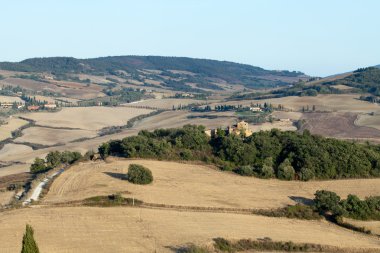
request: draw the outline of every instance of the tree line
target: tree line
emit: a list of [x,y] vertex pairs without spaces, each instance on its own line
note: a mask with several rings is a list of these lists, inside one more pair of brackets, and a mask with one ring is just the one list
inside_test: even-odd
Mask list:
[[51,151],[46,155],[45,159],[39,158],[37,157],[31,165],[30,168],[30,172],[34,174],[42,173],[50,170],[62,164],[71,164],[83,158],[83,156],[78,152],[65,151],[63,152],[55,151]]
[[217,165],[224,170],[231,170],[243,176],[254,176],[262,178],[277,178],[285,180],[338,179],[380,177],[380,146],[367,144],[362,144],[312,135],[306,129],[303,134],[288,131],[283,132],[276,129],[258,132],[247,138],[235,134],[228,135],[220,128],[214,138],[210,138],[206,135],[204,126],[187,125],[182,128],[166,129],[158,129],[151,132],[143,130],[136,136],[127,137],[120,140],[112,140],[99,146],[99,153],[104,158],[110,155],[131,158],[135,157],[171,160],[199,160]]

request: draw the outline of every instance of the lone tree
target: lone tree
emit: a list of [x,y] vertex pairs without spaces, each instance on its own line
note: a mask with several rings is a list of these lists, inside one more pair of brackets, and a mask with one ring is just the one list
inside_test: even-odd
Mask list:
[[23,235],[22,248],[21,253],[38,253],[40,252],[37,244],[34,238],[34,232],[32,227],[28,224],[26,226],[26,230],[24,236]]
[[128,169],[128,171],[127,178],[129,182],[136,184],[148,184],[152,182],[153,180],[153,176],[151,171],[147,168],[141,165],[135,164],[131,164]]

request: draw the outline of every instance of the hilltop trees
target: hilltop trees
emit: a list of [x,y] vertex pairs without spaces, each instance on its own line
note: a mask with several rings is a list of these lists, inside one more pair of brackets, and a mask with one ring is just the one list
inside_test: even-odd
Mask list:
[[60,165],[61,164],[71,164],[78,160],[82,158],[82,156],[79,152],[63,151],[65,152],[53,151],[51,152],[50,152],[46,155],[45,159],[39,158],[35,158],[35,160],[33,164],[32,164],[30,168],[30,172],[35,174],[44,172],[54,168]]
[[250,137],[245,137],[232,134],[227,135],[222,131],[217,131],[216,136],[211,139],[206,135],[202,126],[188,125],[178,129],[158,129],[152,132],[142,131],[136,136],[127,137],[121,140],[113,140],[100,146],[99,152],[103,158],[109,155],[119,156],[173,160],[199,160],[215,164],[223,169],[232,170],[242,175],[266,178],[276,177],[285,180],[301,179],[305,181],[313,179],[327,179],[380,177],[380,146],[356,143],[311,135],[307,130],[302,134],[294,132],[284,132],[276,130],[256,132]]
[[26,226],[26,230],[23,237],[22,244],[22,248],[21,253],[38,253],[40,252],[37,244],[34,238],[34,231],[32,227],[28,224]]

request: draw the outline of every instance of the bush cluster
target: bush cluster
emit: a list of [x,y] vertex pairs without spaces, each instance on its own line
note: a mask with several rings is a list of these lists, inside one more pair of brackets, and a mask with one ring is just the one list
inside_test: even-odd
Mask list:
[[235,252],[244,251],[244,252],[252,250],[265,251],[300,252],[323,252],[326,248],[323,246],[318,244],[304,243],[295,243],[290,241],[286,242],[278,241],[273,241],[269,238],[267,238],[260,240],[243,239],[235,242],[230,241],[223,238],[214,238],[214,247],[218,250],[225,252]]
[[315,193],[314,206],[320,213],[329,214],[336,217],[342,216],[345,217],[362,220],[380,220],[380,196],[368,197],[361,201],[356,195],[348,195],[347,199],[343,200],[335,193],[330,191],[322,190]]
[[135,164],[131,164],[129,167],[127,177],[128,181],[134,184],[141,184],[143,185],[151,183],[153,180],[153,176],[151,171],[147,168],[141,165]]

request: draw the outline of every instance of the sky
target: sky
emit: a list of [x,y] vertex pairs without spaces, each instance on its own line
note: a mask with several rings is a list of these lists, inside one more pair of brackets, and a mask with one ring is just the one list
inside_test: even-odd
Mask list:
[[90,58],[102,56],[127,55],[147,55],[182,56],[239,62],[274,70],[297,70],[313,76],[326,76],[349,71],[362,67],[380,64],[380,1],[375,0],[204,0],[19,0],[0,0],[0,61],[18,61],[33,57],[68,56],[79,58]]

